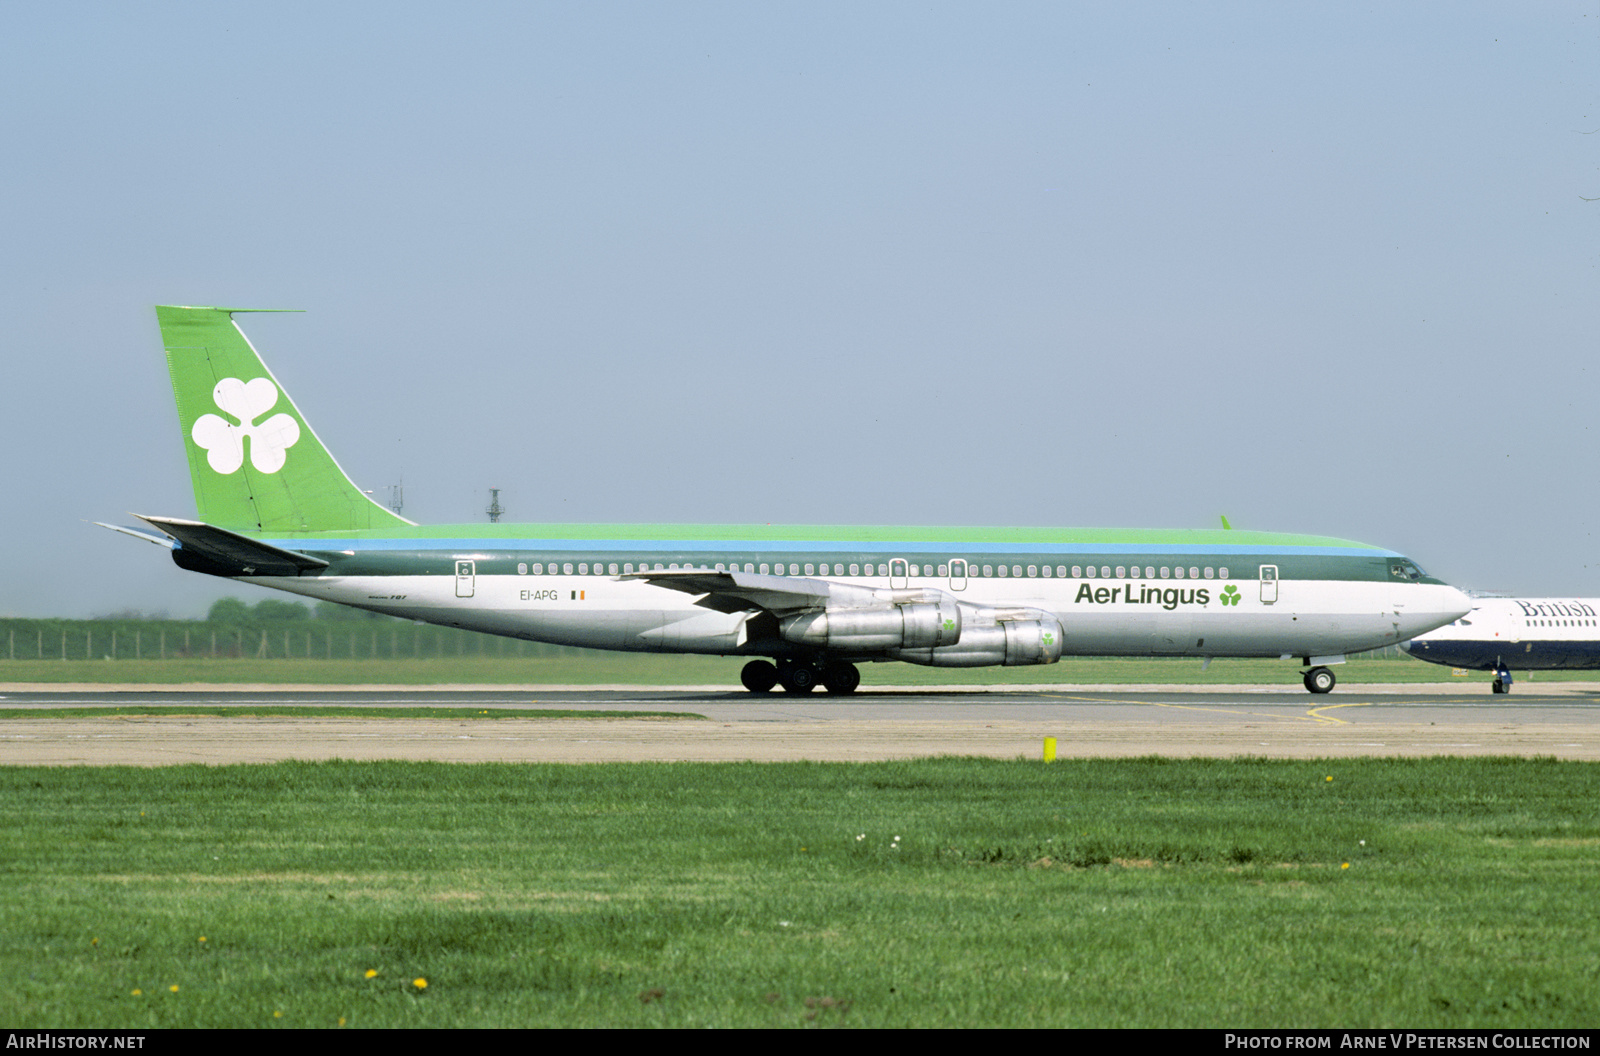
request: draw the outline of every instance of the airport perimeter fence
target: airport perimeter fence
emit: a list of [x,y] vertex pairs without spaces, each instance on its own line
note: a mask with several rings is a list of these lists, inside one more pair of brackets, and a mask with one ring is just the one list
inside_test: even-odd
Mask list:
[[201,620],[103,619],[88,620],[0,618],[0,660],[157,660],[191,658],[314,659],[348,660],[471,657],[542,658],[586,655],[589,650],[515,640],[466,630],[387,619],[220,622]]
[[[382,660],[472,657],[519,659],[593,656],[593,650],[517,640],[472,631],[379,617],[374,619],[337,620],[321,619],[232,621],[129,619],[52,619],[0,618],[0,660],[157,660],[191,658]],[[1357,655],[1363,659],[1403,659],[1398,647],[1390,646]]]

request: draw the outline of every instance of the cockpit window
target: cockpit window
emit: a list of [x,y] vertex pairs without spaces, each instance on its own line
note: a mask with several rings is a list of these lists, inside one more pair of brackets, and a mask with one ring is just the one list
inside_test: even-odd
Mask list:
[[1390,565],[1391,575],[1398,579],[1413,581],[1423,579],[1426,574],[1415,564],[1408,562],[1398,562]]

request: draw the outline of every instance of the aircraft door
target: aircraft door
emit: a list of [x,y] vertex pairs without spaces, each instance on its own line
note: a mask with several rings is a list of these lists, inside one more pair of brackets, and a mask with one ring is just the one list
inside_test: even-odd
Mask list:
[[892,559],[890,563],[890,589],[903,589],[907,587],[908,565],[906,559]]
[[469,598],[474,596],[475,588],[475,562],[471,560],[457,560],[456,565],[456,573],[455,577],[456,593],[457,598]]
[[953,559],[950,563],[949,569],[950,573],[950,590],[955,591],[965,590],[967,575],[967,564],[964,559]]
[[1276,565],[1262,565],[1259,570],[1260,574],[1260,601],[1264,604],[1275,604],[1278,600],[1278,569]]

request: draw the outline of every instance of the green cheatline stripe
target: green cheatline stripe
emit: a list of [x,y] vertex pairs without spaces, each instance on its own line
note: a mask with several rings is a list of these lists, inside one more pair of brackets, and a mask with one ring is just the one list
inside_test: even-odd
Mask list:
[[1143,529],[953,526],[767,525],[691,524],[461,524],[319,532],[263,533],[250,527],[219,525],[248,534],[305,542],[348,540],[460,540],[478,542],[501,540],[643,541],[672,543],[685,541],[860,542],[866,543],[941,542],[969,545],[982,543],[1067,545],[1182,546],[1231,550],[1255,547],[1329,548],[1379,553],[1388,552],[1370,544],[1330,537],[1298,534],[1207,529]]

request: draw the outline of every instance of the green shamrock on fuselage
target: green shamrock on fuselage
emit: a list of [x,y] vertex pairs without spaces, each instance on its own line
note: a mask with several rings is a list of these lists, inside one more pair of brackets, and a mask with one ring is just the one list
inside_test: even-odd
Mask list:
[[1237,605],[1242,597],[1235,585],[1229,584],[1224,589],[1219,596],[1219,600],[1224,606],[1231,605]]

